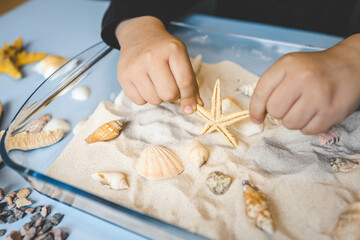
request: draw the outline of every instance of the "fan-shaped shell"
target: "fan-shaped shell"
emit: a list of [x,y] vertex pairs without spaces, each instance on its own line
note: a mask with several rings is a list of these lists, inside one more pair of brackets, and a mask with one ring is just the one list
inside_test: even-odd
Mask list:
[[348,211],[340,215],[335,231],[334,238],[336,240],[356,240],[360,239],[360,202],[355,202]]
[[189,151],[188,159],[190,162],[200,168],[208,159],[209,157],[209,153],[208,149],[202,144],[198,143]]
[[137,160],[135,168],[139,175],[149,179],[161,179],[173,177],[181,173],[185,169],[181,161],[174,152],[164,147],[158,146],[148,146],[142,153],[139,159]]
[[109,122],[102,125],[98,128],[89,136],[85,139],[86,143],[92,143],[100,141],[105,141],[113,139],[119,136],[120,132],[122,128],[123,124],[120,120],[113,120]]
[[127,189],[129,186],[126,180],[126,176],[123,173],[119,172],[103,172],[101,173],[95,173],[91,175],[93,179],[101,183],[105,186],[111,188],[109,189],[118,190]]

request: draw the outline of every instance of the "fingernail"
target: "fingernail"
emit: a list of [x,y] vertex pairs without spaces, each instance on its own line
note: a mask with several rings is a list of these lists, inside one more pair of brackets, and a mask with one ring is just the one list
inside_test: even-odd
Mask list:
[[193,111],[193,107],[189,106],[185,106],[184,108],[184,112],[187,114],[192,114],[194,110]]
[[257,124],[261,124],[262,122],[252,117],[250,118],[253,123]]

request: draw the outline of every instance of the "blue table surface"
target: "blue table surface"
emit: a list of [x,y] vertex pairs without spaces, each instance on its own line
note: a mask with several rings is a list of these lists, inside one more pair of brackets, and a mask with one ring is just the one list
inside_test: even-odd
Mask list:
[[[101,40],[100,35],[102,17],[109,3],[106,1],[34,0],[26,3],[4,15],[0,16],[0,44],[5,42],[9,43],[21,36],[30,51],[40,52],[44,51],[48,53],[70,58],[89,46]],[[331,47],[343,38],[340,37],[274,26],[236,20],[226,19],[197,14],[192,14],[180,19],[186,23],[202,27],[270,39],[325,48]],[[70,239],[145,239],[135,234],[48,198],[34,191],[29,198],[36,205],[50,204],[54,212],[60,212],[65,214],[65,218],[59,226],[70,233]],[[14,80],[4,74],[0,74],[0,99],[4,104],[4,114],[1,126],[3,128],[7,127],[16,112],[27,98],[44,79],[39,75],[30,70],[32,66],[28,65],[23,68],[24,78],[20,80]],[[21,176],[7,166],[0,170],[0,187],[7,191],[16,190],[29,186]],[[12,224],[2,224],[0,229],[7,229],[8,233],[13,230],[18,230],[29,220],[29,216]]]

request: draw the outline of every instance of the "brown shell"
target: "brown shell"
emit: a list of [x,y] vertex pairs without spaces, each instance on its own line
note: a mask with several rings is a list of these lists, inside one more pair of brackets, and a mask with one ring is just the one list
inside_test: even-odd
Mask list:
[[334,239],[337,240],[356,240],[360,239],[360,202],[354,202],[348,211],[340,215],[335,231],[334,235]]
[[85,139],[85,142],[88,143],[92,143],[100,141],[105,141],[113,139],[119,136],[121,130],[123,125],[122,121],[118,120],[113,120],[109,122],[102,125],[98,128],[89,136]]

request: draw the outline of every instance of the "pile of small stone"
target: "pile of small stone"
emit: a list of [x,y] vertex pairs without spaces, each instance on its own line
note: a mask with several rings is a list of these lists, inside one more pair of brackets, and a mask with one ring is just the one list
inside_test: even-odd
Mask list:
[[[29,207],[32,203],[27,198],[31,192],[28,188],[24,188],[17,192],[15,191],[5,195],[4,190],[0,187],[0,224],[8,223],[12,223],[21,219],[26,215],[36,213],[30,217],[31,221],[25,224],[20,231],[13,231],[6,236],[6,240],[18,240],[22,239],[27,240],[63,240],[67,238],[69,234],[63,231],[59,228],[53,228],[61,222],[64,216],[63,214],[57,213],[49,218],[46,217],[51,213],[51,207],[48,205],[43,206]],[[6,229],[0,229],[0,237],[6,234]],[[5,209],[6,205],[8,209]]]

